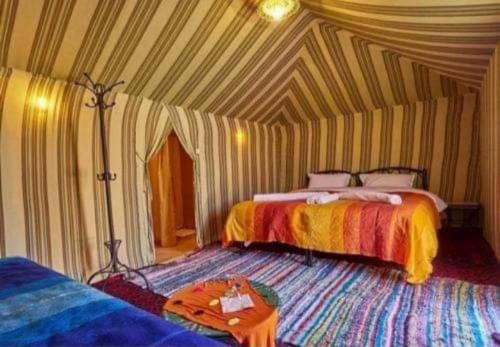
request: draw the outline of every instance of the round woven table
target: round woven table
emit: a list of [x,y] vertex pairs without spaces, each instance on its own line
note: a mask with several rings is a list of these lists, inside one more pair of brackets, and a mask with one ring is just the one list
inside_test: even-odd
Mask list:
[[[218,330],[201,325],[186,319],[180,315],[166,311],[163,312],[163,317],[167,320],[171,322],[182,326],[187,329],[206,336],[215,337],[226,337],[231,335],[227,332]],[[248,281],[252,286],[268,304],[276,308],[280,307],[280,299],[277,293],[271,288],[262,283],[255,281]]]

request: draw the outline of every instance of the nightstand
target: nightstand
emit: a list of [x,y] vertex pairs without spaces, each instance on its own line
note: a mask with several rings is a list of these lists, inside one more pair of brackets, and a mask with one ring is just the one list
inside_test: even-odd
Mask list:
[[448,207],[445,211],[446,213],[446,217],[444,225],[449,228],[472,229],[476,231],[481,231],[482,227],[482,209],[480,203],[470,202],[465,202],[463,203],[449,203]]

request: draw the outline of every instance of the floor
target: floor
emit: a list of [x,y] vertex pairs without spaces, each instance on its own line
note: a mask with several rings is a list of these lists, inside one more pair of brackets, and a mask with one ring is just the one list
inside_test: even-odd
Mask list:
[[479,284],[487,284],[500,286],[500,264],[488,242],[484,239],[478,231],[471,231],[458,229],[442,230],[439,236],[439,248],[438,255],[433,263],[434,267],[433,275],[436,276],[453,278]]
[[216,278],[225,278],[229,275],[238,274],[269,287],[279,296],[281,303],[279,311],[279,324],[276,331],[276,339],[297,346],[364,346],[369,347],[410,345],[409,341],[415,341],[415,345],[424,346],[439,345],[441,341],[450,346],[458,345],[485,346],[491,344],[491,332],[500,331],[500,322],[497,310],[500,287],[480,285],[432,275],[423,285],[412,285],[405,282],[406,276],[400,266],[372,265],[331,256],[317,256],[312,267],[304,266],[304,252],[291,252],[275,251],[254,247],[243,249],[235,247],[222,248],[218,245],[213,245],[167,265],[152,267],[146,271],[150,283],[156,292],[168,297],[184,286]]
[[[478,232],[452,229],[454,230],[442,230],[439,235],[440,246],[439,253],[434,262],[434,271],[433,276],[447,277],[464,280],[474,283],[500,286],[500,264],[496,259],[490,246]],[[107,285],[107,292],[112,295],[129,302],[138,307],[156,314],[160,314],[166,298],[161,295],[150,292],[132,283],[124,281],[119,278],[115,278]],[[368,259],[361,262],[373,262]],[[98,283],[95,287],[99,287]]]
[[183,237],[178,237],[178,241],[176,246],[170,247],[155,247],[156,257],[156,262],[159,263],[175,258],[185,255],[193,251],[197,248],[196,239],[196,234],[191,234]]
[[[438,255],[434,262],[434,277],[448,277],[463,280],[474,283],[500,286],[500,264],[495,257],[489,245],[478,232],[454,229],[441,231],[439,235],[440,247]],[[124,281],[120,278],[114,278],[108,283],[106,292],[154,314],[161,315],[163,306],[167,299],[161,295],[144,289],[132,283]],[[386,266],[389,265],[365,258],[355,259],[351,261]],[[291,347],[289,343],[277,340],[277,347]],[[231,338],[221,341],[231,345],[237,345]],[[343,257],[328,255],[318,255],[326,257]],[[99,282],[95,287],[100,287]]]

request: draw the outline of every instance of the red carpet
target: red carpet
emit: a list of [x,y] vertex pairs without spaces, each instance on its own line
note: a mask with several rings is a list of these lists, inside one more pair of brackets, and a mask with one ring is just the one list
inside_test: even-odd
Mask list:
[[[440,242],[439,247],[439,253],[434,262],[434,269],[433,276],[437,276],[453,278],[480,284],[486,284],[500,286],[500,264],[496,259],[492,250],[487,242],[477,232],[454,230],[442,230],[439,236]],[[140,308],[156,314],[160,314],[166,298],[125,281],[119,277],[113,279],[107,284],[106,291],[109,294],[122,299]],[[100,288],[102,284],[98,283],[94,286]]]
[[[164,304],[167,299],[163,296],[142,288],[130,282],[124,281],[121,276],[116,276],[108,281],[105,290],[108,294],[126,301],[135,306],[155,314],[160,315]],[[100,290],[102,287],[102,281],[92,285]]]
[[456,230],[444,230],[440,232],[439,239],[439,250],[438,255],[433,263],[434,267],[433,275],[436,276],[453,278],[479,284],[487,284],[500,286],[500,264],[497,260],[492,249],[485,239],[479,234],[473,231],[454,229]]

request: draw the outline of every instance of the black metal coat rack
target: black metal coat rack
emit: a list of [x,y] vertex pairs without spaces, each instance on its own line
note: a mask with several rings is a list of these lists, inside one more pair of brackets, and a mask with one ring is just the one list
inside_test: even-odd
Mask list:
[[100,125],[100,133],[103,167],[104,171],[97,175],[97,179],[105,183],[105,189],[109,238],[104,244],[110,253],[110,261],[106,266],[93,273],[88,279],[87,283],[91,284],[93,279],[98,275],[102,275],[106,276],[101,290],[105,290],[106,283],[114,274],[124,274],[126,279],[130,279],[133,272],[141,277],[145,283],[147,288],[150,289],[149,283],[146,277],[138,270],[130,267],[119,260],[118,254],[118,250],[122,241],[115,237],[113,214],[110,183],[116,179],[116,174],[110,172],[109,156],[108,152],[105,125],[105,110],[114,106],[115,102],[108,104],[105,101],[105,96],[110,92],[118,85],[124,84],[123,80],[107,86],[100,83],[95,83],[87,73],[84,73],[85,83],[76,82],[76,84],[83,87],[88,90],[93,94],[92,103],[84,103],[88,108],[97,108],[98,110]]

